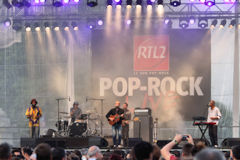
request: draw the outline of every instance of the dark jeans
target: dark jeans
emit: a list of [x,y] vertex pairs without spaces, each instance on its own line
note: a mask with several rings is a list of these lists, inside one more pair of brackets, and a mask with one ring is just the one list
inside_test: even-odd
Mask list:
[[209,128],[209,134],[212,146],[217,145],[218,145],[218,140],[217,131],[217,127],[218,129],[217,125],[210,125]]
[[129,125],[128,124],[124,124],[126,125],[122,127],[122,134],[123,144],[126,148],[129,144]]
[[33,126],[31,127],[30,128],[30,137],[33,138],[39,138],[40,131],[40,127],[39,126],[37,127]]
[[112,127],[113,141],[114,145],[118,146],[119,145],[121,144],[122,131],[122,127],[121,124],[115,124],[117,125],[113,125]]

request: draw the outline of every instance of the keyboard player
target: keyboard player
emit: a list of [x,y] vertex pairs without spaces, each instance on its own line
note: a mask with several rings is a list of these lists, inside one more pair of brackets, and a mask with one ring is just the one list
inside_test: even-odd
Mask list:
[[211,100],[208,105],[209,105],[208,111],[208,115],[207,122],[214,122],[217,124],[213,125],[209,125],[209,133],[210,139],[212,146],[217,147],[218,145],[218,135],[217,137],[218,124],[221,117],[221,113],[218,107],[216,106],[215,105],[215,101],[213,100]]

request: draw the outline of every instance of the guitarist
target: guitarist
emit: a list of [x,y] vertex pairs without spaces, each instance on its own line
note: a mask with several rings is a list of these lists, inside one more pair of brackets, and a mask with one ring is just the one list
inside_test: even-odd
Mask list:
[[32,99],[31,102],[31,106],[27,109],[25,114],[26,116],[29,120],[30,136],[32,138],[38,138],[40,133],[40,119],[42,115],[42,113],[41,108],[36,104],[38,103],[36,99]]
[[[115,107],[110,110],[106,115],[106,117],[110,124],[112,124],[112,128],[113,140],[114,146],[112,147],[119,147],[121,143],[122,129],[122,122],[124,114],[124,110],[120,108],[120,102],[118,101],[115,102]],[[113,122],[115,123],[110,123]]]
[[123,143],[124,147],[128,147],[129,143],[129,122],[131,119],[131,113],[129,109],[128,111],[128,103],[124,103],[123,105],[124,115],[124,120],[122,122],[122,133]]

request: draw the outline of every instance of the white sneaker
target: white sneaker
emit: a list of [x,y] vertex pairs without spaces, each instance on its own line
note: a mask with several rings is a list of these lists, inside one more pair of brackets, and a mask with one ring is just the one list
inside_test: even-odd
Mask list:
[[122,145],[118,145],[118,148],[123,148],[123,146]]
[[217,148],[218,146],[219,145],[214,145],[214,148]]

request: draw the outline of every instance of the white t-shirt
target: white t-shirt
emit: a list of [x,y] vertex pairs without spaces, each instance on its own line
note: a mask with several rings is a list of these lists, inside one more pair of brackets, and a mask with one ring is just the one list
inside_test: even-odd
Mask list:
[[[207,122],[215,122],[217,126],[219,121],[219,120],[221,117],[222,116],[220,111],[218,107],[215,106],[212,110],[210,106],[208,109],[208,115]],[[218,120],[212,120],[211,117],[218,117]]]

